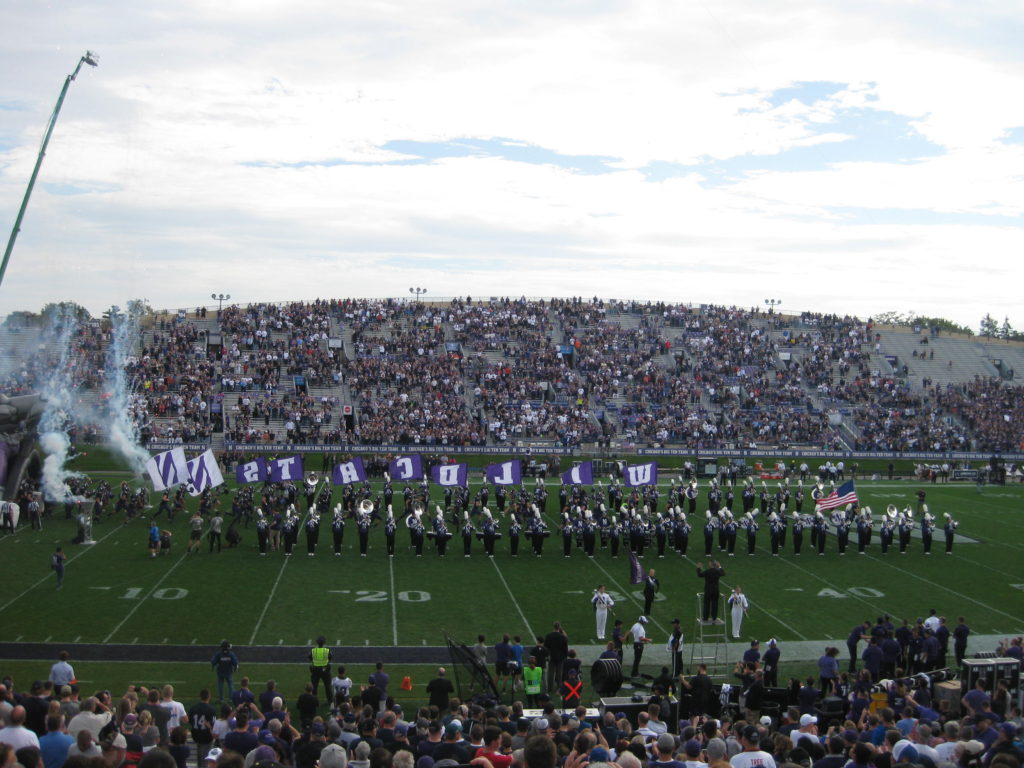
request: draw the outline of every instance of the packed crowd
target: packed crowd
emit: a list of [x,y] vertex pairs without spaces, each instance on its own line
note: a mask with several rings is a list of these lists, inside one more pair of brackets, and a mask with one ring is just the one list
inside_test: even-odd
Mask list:
[[[639,445],[690,444],[703,449],[764,445],[891,450],[1020,450],[1019,425],[1024,417],[1024,387],[985,377],[950,385],[914,384],[905,375],[880,373],[880,332],[869,322],[826,315],[789,316],[727,307],[573,299],[472,301],[469,297],[441,304],[394,300],[337,300],[224,307],[219,317],[222,346],[208,346],[204,329],[185,315],[148,318],[139,346],[124,366],[139,404],[133,415],[142,438],[203,443],[223,427],[228,438],[244,442],[283,441],[337,444],[383,442],[478,445],[525,438],[550,440],[565,445],[615,438]],[[101,411],[108,393],[110,334],[104,321],[78,326],[63,366],[51,342],[3,362],[1,391],[8,395],[42,390],[56,371],[79,392],[98,392]],[[351,398],[356,417],[347,423],[335,413],[341,397]],[[329,339],[350,331],[349,360]],[[103,414],[74,426],[82,436],[92,435]],[[312,387],[333,390],[328,398],[308,398]]]

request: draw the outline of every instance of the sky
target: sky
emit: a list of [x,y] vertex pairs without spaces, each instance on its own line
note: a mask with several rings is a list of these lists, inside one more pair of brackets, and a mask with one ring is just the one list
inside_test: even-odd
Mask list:
[[773,298],[782,308],[867,316],[888,311],[943,317],[976,329],[985,313],[1024,328],[1024,98],[1024,5],[1021,1],[659,0],[324,1],[298,0],[59,1],[6,0],[0,13],[0,227],[9,235],[60,88],[87,48],[100,54],[98,68],[85,67],[70,86],[0,292],[0,314],[74,300],[95,314],[135,298],[168,310],[212,304],[211,293],[228,293],[237,303],[341,297],[409,296],[410,287],[427,288],[427,297],[574,296],[758,306]]

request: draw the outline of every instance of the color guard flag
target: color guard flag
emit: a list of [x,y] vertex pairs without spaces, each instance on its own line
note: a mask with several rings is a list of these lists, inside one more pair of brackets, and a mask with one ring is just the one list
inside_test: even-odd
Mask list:
[[644,575],[642,567],[635,553],[630,551],[630,584],[641,584],[644,580]]
[[409,456],[400,456],[388,463],[388,473],[393,480],[404,481],[418,480],[423,478],[422,458],[418,455],[414,454]]
[[854,482],[850,480],[832,491],[829,495],[816,501],[816,511],[822,511],[832,509],[850,504],[859,502],[854,486]]
[[626,465],[623,471],[623,479],[626,486],[631,487],[653,485],[657,485],[657,465],[655,461],[643,464],[635,465]]
[[183,448],[179,447],[158,454],[150,458],[146,464],[147,471],[153,483],[155,491],[162,491],[176,486],[187,481],[189,477],[186,459]]
[[569,470],[561,474],[561,483],[568,485],[593,485],[593,465],[591,461],[586,461],[581,463]]
[[221,471],[212,450],[208,449],[201,455],[187,462],[189,479],[186,488],[191,496],[198,496],[206,489],[222,485],[224,481]]
[[466,487],[468,483],[468,465],[463,463],[461,464],[456,464],[436,465],[431,468],[431,479],[435,484],[443,486],[455,486]]
[[278,459],[271,462],[269,468],[269,477],[272,482],[295,481],[299,481],[303,479],[304,471],[302,454]]
[[512,460],[496,464],[492,464],[485,467],[485,475],[486,481],[495,485],[516,485],[522,482],[522,468],[520,460]]
[[255,482],[265,482],[269,475],[266,461],[264,457],[257,457],[255,460],[247,463],[239,464],[236,468],[236,482],[239,484],[245,484]]
[[355,457],[348,462],[340,463],[335,465],[332,473],[332,481],[334,485],[344,485],[359,482],[365,482],[367,478],[363,463],[360,457]]

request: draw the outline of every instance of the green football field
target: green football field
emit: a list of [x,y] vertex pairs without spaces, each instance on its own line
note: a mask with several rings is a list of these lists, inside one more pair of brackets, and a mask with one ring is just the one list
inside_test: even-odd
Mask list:
[[[628,556],[602,550],[591,560],[577,550],[565,560],[558,535],[547,539],[543,558],[534,557],[524,537],[517,560],[509,556],[507,537],[499,542],[495,559],[486,558],[478,541],[470,559],[463,558],[460,538],[450,541],[448,558],[439,560],[429,539],[422,559],[410,553],[406,528],[400,526],[396,557],[386,557],[382,528],[372,531],[369,556],[359,557],[354,524],[347,525],[343,556],[332,555],[328,525],[324,524],[316,557],[307,557],[302,532],[293,557],[277,551],[261,558],[255,551],[255,532],[243,529],[242,547],[210,555],[205,540],[199,554],[186,555],[187,519],[177,517],[172,552],[154,559],[147,554],[145,521],[97,523],[94,546],[70,545],[75,526],[61,519],[47,520],[41,533],[21,526],[17,535],[0,537],[0,576],[5,586],[0,603],[0,641],[39,643],[124,643],[214,646],[226,637],[237,645],[304,645],[321,633],[335,646],[439,646],[444,629],[468,644],[484,633],[490,645],[504,632],[521,635],[525,643],[561,620],[574,646],[596,644],[590,595],[599,582],[607,585],[617,603],[612,613],[630,625],[643,608],[638,586],[630,586]],[[843,642],[852,624],[886,613],[913,619],[936,607],[953,624],[963,614],[977,634],[1024,633],[1024,521],[1021,485],[986,486],[980,495],[973,484],[927,485],[929,507],[937,517],[948,511],[961,522],[953,556],[945,556],[940,527],[930,556],[924,556],[917,532],[909,553],[880,555],[877,532],[868,554],[858,557],[855,545],[841,558],[831,535],[824,557],[808,551],[795,558],[790,540],[780,557],[770,557],[766,524],[759,533],[757,554],[747,557],[742,530],[735,557],[721,557],[729,587],[740,583],[752,603],[743,638]],[[662,585],[652,616],[651,634],[660,645],[667,636],[671,619],[678,616],[688,637],[694,630],[700,581],[693,566],[704,559],[700,521],[695,521],[688,556],[646,554],[642,566],[656,569]],[[917,482],[857,481],[858,494],[877,514],[889,504],[911,505]],[[64,588],[57,592],[49,555],[60,542],[69,555]],[[546,513],[554,531],[557,495],[552,491]]]

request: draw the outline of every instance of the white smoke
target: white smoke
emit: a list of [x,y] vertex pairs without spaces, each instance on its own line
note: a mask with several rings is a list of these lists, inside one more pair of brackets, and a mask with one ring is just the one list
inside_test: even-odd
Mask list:
[[109,400],[110,418],[108,425],[108,434],[112,447],[124,457],[135,474],[142,475],[151,454],[139,444],[139,431],[132,417],[135,404],[126,367],[133,357],[133,349],[137,346],[139,337],[139,318],[134,312],[123,315],[112,315],[113,339],[109,352],[107,370],[107,385],[112,393]]
[[42,492],[48,501],[60,502],[72,496],[66,480],[79,474],[65,469],[71,444],[66,432],[69,413],[72,409],[74,400],[71,376],[72,340],[77,329],[77,321],[72,312],[65,312],[51,318],[51,324],[59,354],[58,361],[44,384],[42,394],[45,399],[44,411],[39,422],[39,444],[45,455],[42,474]]

